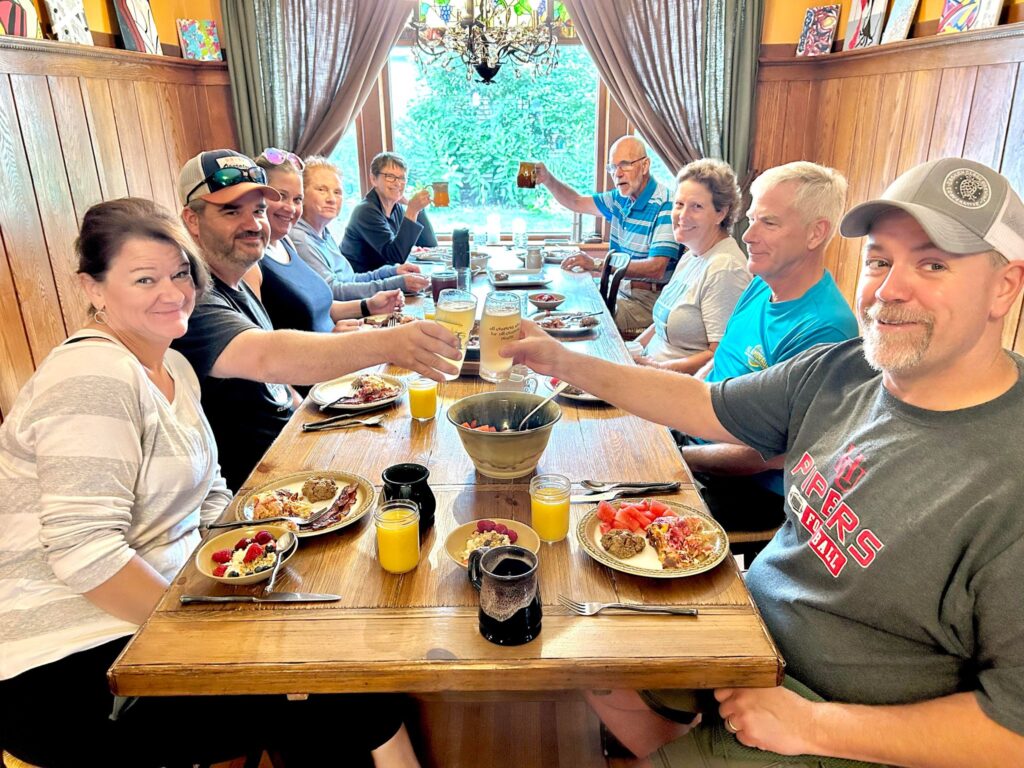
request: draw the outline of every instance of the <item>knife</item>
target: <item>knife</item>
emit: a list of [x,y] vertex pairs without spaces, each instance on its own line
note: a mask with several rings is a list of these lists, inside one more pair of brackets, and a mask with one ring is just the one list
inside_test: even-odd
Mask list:
[[181,595],[179,599],[181,604],[202,603],[233,603],[237,602],[246,603],[303,602],[331,602],[341,600],[341,595],[317,593],[273,592],[258,597],[251,595],[228,595],[224,596],[210,595]]
[[632,488],[622,488],[602,493],[580,494],[570,496],[570,504],[596,503],[602,501],[608,501],[624,497],[642,497],[650,495],[673,492],[679,489],[680,483],[674,482],[661,485]]

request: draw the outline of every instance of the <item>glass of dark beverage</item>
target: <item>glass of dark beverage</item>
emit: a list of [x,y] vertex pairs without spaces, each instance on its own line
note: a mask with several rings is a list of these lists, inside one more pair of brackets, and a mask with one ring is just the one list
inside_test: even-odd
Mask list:
[[524,547],[510,545],[477,550],[471,553],[468,566],[468,578],[480,593],[479,628],[482,636],[492,643],[511,646],[525,644],[540,635],[542,614],[537,572],[538,556]]
[[441,291],[449,288],[453,289],[458,287],[458,276],[454,269],[442,269],[433,272],[431,275],[431,288],[433,299],[436,305]]

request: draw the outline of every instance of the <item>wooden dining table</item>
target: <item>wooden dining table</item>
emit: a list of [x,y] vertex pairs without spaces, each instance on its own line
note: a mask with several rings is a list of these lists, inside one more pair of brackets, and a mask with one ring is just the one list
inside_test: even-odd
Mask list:
[[[383,691],[413,693],[430,712],[422,726],[430,765],[460,764],[451,739],[437,734],[454,733],[484,706],[500,714],[527,705],[540,725],[515,739],[523,755],[535,755],[549,737],[544,732],[563,704],[573,703],[571,717],[581,719],[578,692],[585,689],[763,687],[780,684],[785,666],[730,556],[709,572],[682,578],[648,578],[621,573],[591,559],[576,539],[575,526],[591,505],[572,505],[570,535],[562,542],[541,545],[538,566],[544,618],[539,638],[523,646],[507,647],[489,643],[478,631],[478,597],[463,567],[447,557],[443,542],[455,527],[476,519],[502,517],[530,523],[529,477],[494,481],[477,473],[444,411],[459,399],[495,386],[467,375],[439,386],[439,410],[432,422],[413,421],[405,398],[390,411],[382,427],[303,433],[301,426],[325,416],[308,398],[259,463],[224,516],[233,519],[238,501],[250,490],[303,470],[340,470],[365,476],[380,496],[382,470],[398,462],[426,465],[437,504],[434,525],[422,538],[419,567],[401,576],[385,572],[377,562],[372,514],[334,533],[304,539],[277,579],[277,590],[334,593],[342,598],[332,603],[181,605],[181,594],[259,594],[261,586],[232,587],[207,579],[188,562],[108,673],[112,690],[119,695],[306,694]],[[562,415],[535,472],[561,474],[578,480],[679,481],[680,491],[664,498],[705,509],[668,430],[606,404],[560,399]],[[569,273],[549,264],[546,290],[565,294],[564,310],[601,311],[604,307],[591,275]],[[573,614],[556,602],[559,594],[581,601],[629,602],[697,607],[697,617],[606,612],[589,618]],[[566,343],[585,353],[626,364],[631,360],[608,312],[592,332]],[[485,275],[477,275],[472,288],[481,298],[492,288]],[[542,764],[497,760],[473,765]],[[590,764],[565,757],[563,765]],[[549,753],[543,765],[560,764]]]

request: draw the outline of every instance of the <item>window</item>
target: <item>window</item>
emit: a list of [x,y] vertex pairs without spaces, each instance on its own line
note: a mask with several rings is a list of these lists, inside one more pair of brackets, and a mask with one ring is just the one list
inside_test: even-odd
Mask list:
[[670,194],[674,195],[676,188],[675,180],[679,169],[675,171],[670,170],[658,154],[654,152],[649,143],[638,131],[634,131],[634,135],[644,140],[648,147],[648,155],[651,161],[650,168],[651,176],[658,182],[666,186],[669,190]]
[[[450,232],[455,226],[484,229],[488,214],[500,213],[504,231],[510,231],[513,217],[523,217],[530,232],[570,232],[573,214],[556,202],[546,188],[520,189],[515,184],[519,161],[543,161],[559,179],[583,194],[596,190],[595,167],[598,73],[585,49],[579,45],[561,46],[558,64],[549,76],[533,77],[525,73],[519,78],[509,66],[489,86],[468,80],[461,64],[447,70],[434,64],[421,71],[410,48],[396,47],[390,57],[391,116],[394,150],[408,161],[410,191],[441,181],[448,181],[451,206],[428,209],[436,232]],[[584,232],[593,226],[584,221]]]
[[361,201],[359,165],[356,136],[356,126],[354,120],[339,143],[332,152],[329,158],[341,171],[342,177],[343,199],[341,209],[338,216],[330,227],[330,231],[336,240],[340,243],[344,233],[344,229],[356,204]]

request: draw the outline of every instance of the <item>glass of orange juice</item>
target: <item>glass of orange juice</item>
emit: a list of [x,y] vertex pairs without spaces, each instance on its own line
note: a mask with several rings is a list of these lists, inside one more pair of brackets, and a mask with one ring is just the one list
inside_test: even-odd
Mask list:
[[437,409],[437,382],[421,376],[409,382],[408,387],[410,411],[412,418],[419,421],[428,421],[434,419]]
[[383,569],[394,574],[402,574],[415,569],[418,564],[420,550],[419,527],[419,507],[416,502],[404,499],[396,499],[381,502],[374,514],[379,562]]
[[570,517],[570,497],[571,481],[567,477],[556,474],[545,474],[534,477],[530,484],[531,510],[531,524],[541,540],[551,543],[563,540],[568,533]]

